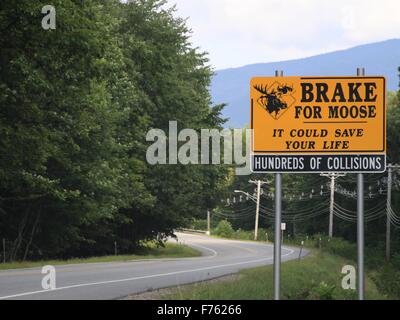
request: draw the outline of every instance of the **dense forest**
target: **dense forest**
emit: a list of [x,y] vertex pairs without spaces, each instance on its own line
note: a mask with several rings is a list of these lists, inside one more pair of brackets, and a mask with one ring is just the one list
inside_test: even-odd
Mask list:
[[190,44],[190,32],[182,19],[175,17],[173,8],[169,9],[159,0],[121,2],[117,0],[55,0],[51,3],[56,9],[56,30],[43,30],[41,24],[43,17],[41,10],[48,1],[30,0],[13,0],[0,3],[0,107],[0,238],[6,240],[7,260],[63,258],[107,254],[113,253],[115,240],[121,253],[132,252],[142,240],[156,239],[160,241],[172,234],[174,228],[184,225],[192,216],[202,215],[217,202],[218,188],[222,188],[226,182],[226,169],[218,166],[149,166],[146,162],[146,133],[152,128],[168,129],[168,120],[177,120],[179,128],[219,128],[223,122],[220,116],[221,106],[212,106],[208,88],[212,73],[206,55]]
[[[41,9],[48,1],[30,0],[11,0],[0,3],[0,240],[5,239],[7,261],[33,259],[64,258],[111,254],[116,241],[120,253],[132,253],[146,240],[164,241],[178,227],[191,226],[200,221],[204,224],[207,211],[211,211],[213,225],[227,218],[235,229],[253,230],[254,226],[254,204],[250,198],[232,192],[237,189],[253,194],[255,185],[248,182],[250,178],[272,181],[263,187],[260,227],[271,229],[273,222],[273,175],[234,176],[233,168],[221,165],[149,165],[146,160],[146,134],[152,127],[168,131],[169,121],[177,121],[179,129],[222,128],[225,120],[220,116],[223,105],[212,105],[209,88],[213,71],[205,54],[190,43],[191,33],[183,19],[176,17],[175,11],[162,0],[133,0],[122,3],[118,0],[52,0],[57,12],[57,26],[55,30],[43,30]],[[328,233],[329,179],[318,175],[284,175],[284,219],[288,224],[287,236]],[[384,173],[366,175],[366,206],[369,216],[366,231],[367,243],[384,244],[386,217],[385,205],[387,185]],[[355,213],[355,175],[348,175],[337,181],[334,235],[354,242],[356,236]],[[388,92],[388,163],[400,163],[400,94]],[[394,171],[392,201],[393,213],[400,213],[399,173]],[[392,236],[395,252],[399,250],[399,234],[400,216],[394,216]]]

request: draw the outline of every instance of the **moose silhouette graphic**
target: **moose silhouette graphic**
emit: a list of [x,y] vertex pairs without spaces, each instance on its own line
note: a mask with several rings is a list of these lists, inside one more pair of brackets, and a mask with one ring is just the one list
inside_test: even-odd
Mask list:
[[283,85],[279,84],[276,88],[272,88],[268,93],[268,85],[263,86],[261,85],[255,85],[254,88],[255,89],[262,94],[257,100],[257,101],[274,119],[278,119],[280,111],[287,108],[288,106],[286,102],[282,100],[283,96],[287,95],[293,91],[293,86]]

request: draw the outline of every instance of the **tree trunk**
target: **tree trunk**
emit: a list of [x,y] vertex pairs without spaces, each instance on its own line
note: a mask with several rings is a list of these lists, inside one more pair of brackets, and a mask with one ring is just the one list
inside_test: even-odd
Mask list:
[[16,258],[19,250],[22,243],[23,238],[23,234],[26,226],[29,214],[28,212],[23,218],[20,223],[18,229],[18,235],[16,239],[14,241],[11,253],[10,254],[10,260],[11,262],[15,261]]
[[35,235],[37,226],[40,219],[41,211],[41,209],[39,209],[39,211],[33,224],[29,240],[25,248],[25,250],[24,255],[22,260],[25,261],[27,257],[29,250],[30,247],[32,243],[34,235]]

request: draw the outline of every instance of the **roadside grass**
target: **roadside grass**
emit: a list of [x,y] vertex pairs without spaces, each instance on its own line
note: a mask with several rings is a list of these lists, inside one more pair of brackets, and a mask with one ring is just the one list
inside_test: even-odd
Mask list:
[[20,262],[0,263],[0,270],[40,267],[47,265],[62,265],[73,264],[88,263],[111,262],[123,262],[132,260],[147,259],[177,258],[194,257],[201,256],[201,252],[186,245],[178,244],[167,242],[164,247],[158,247],[152,243],[147,244],[141,249],[139,254],[125,255],[118,255],[82,258],[77,258],[65,260],[28,261]]
[[[365,249],[365,268],[366,272],[369,276],[369,280],[373,280],[380,292],[389,296],[393,299],[400,299],[400,254],[394,249],[390,262],[387,262],[385,258],[385,242],[381,240],[369,241]],[[310,234],[312,235],[298,233],[294,236],[288,233],[284,235],[283,245],[298,246],[302,245],[306,248],[313,250],[317,248],[326,254],[330,254],[345,259],[349,265],[356,266],[357,248],[357,244],[338,237],[331,238],[324,234]],[[254,235],[253,231],[239,229],[235,231],[227,221],[221,221],[214,225],[211,231],[211,235],[216,237],[248,241],[253,239]],[[273,231],[269,229],[259,229],[258,238],[259,241],[273,240]],[[204,227],[204,223],[200,224],[201,220],[196,222],[199,228]],[[395,241],[392,247],[397,248],[396,243]],[[329,287],[324,289],[329,291]]]
[[[334,299],[343,300],[348,300],[357,299],[357,294],[356,290],[344,290],[341,286],[341,281],[344,276],[341,272],[343,266],[352,263],[344,258],[317,250],[313,250],[312,254],[305,258],[299,261],[295,260],[283,263],[281,267],[281,299],[286,300],[328,300]],[[226,281],[210,283],[204,282],[174,289],[171,294],[166,295],[162,295],[161,299],[204,300],[238,300],[249,299],[253,300],[268,299],[273,299],[273,266],[266,266],[242,270],[234,280],[227,282]],[[375,300],[388,299],[389,297],[380,293],[371,278],[367,275],[366,278],[366,299]]]

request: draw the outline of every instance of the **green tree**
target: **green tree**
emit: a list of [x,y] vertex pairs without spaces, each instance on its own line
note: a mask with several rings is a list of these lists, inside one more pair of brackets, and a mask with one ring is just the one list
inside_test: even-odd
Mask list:
[[38,0],[1,2],[0,29],[0,90],[0,234],[9,240],[10,260],[32,257],[68,257],[112,253],[114,241],[118,242],[121,252],[134,250],[142,239],[163,239],[192,216],[203,214],[218,201],[218,191],[224,187],[225,168],[209,166],[149,166],[145,160],[146,145],[145,140],[146,132],[153,127],[167,129],[169,120],[177,120],[180,127],[203,128],[219,128],[223,122],[220,116],[222,106],[210,107],[211,99],[208,90],[212,73],[205,55],[192,47],[189,39],[190,33],[182,19],[174,17],[174,9],[165,9],[166,2],[157,0],[121,2],[117,0],[102,1],[98,0],[55,0],[52,4],[56,9],[56,30],[43,30],[41,26],[41,8],[48,3]]

